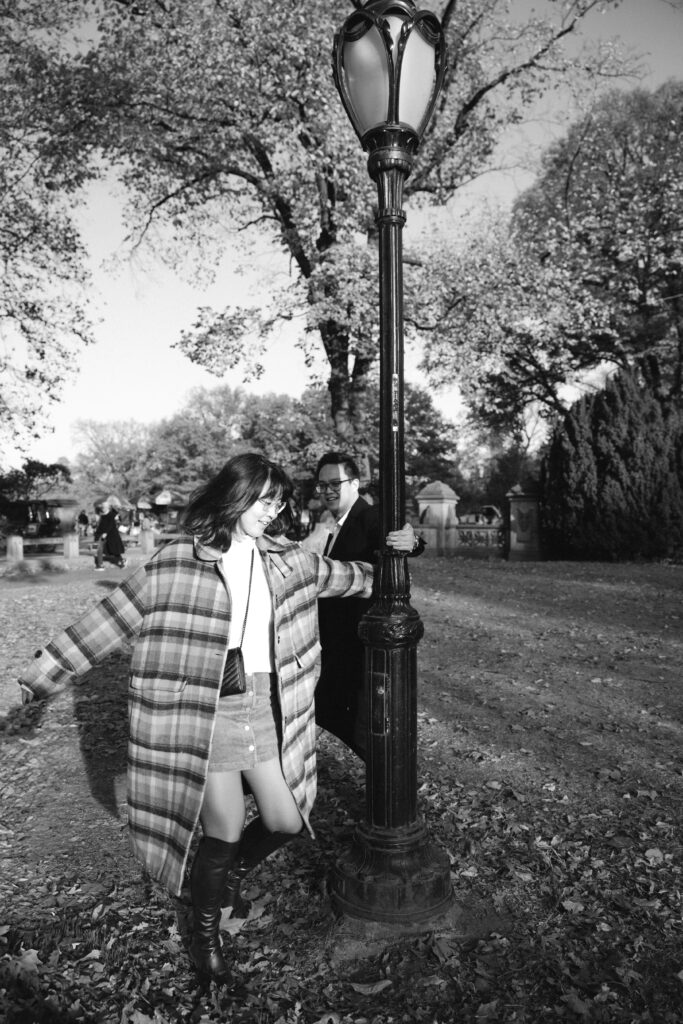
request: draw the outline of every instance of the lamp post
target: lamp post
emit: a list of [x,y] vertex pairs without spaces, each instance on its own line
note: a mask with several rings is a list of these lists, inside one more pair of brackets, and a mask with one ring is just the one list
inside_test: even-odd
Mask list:
[[[380,312],[380,536],[403,526],[405,510],[403,375],[403,282],[402,275],[403,185],[436,102],[445,70],[445,44],[439,20],[429,11],[417,11],[412,0],[372,0],[348,17],[334,39],[333,74],[344,106],[368,158],[368,170],[378,189]],[[332,899],[339,910],[352,917],[387,922],[421,922],[445,911],[452,898],[449,860],[444,851],[430,843],[417,811],[417,644],[423,633],[422,621],[410,604],[410,584],[405,556],[387,547],[381,552],[376,572],[372,606],[361,622],[360,635],[365,645],[365,679],[367,699],[366,821],[357,827],[352,846],[336,863],[332,878]]]

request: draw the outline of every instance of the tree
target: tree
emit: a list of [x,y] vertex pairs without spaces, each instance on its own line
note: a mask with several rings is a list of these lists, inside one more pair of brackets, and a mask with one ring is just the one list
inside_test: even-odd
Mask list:
[[522,247],[502,229],[494,228],[487,237],[473,240],[455,257],[444,254],[441,266],[434,271],[439,279],[449,283],[424,324],[425,340],[422,367],[432,385],[439,386],[456,379],[473,421],[493,432],[514,435],[525,429],[525,420],[537,410],[551,417],[565,411],[565,388],[577,383],[596,364],[587,355],[583,340],[588,299],[578,295],[575,281],[531,260]]
[[319,427],[326,417],[329,431],[329,414],[323,405],[322,414],[312,402],[310,412],[305,403],[285,395],[270,394],[262,396],[250,394],[243,389],[222,385],[215,388],[196,388],[191,391],[184,406],[173,416],[153,424],[143,425],[136,421],[101,423],[82,421],[77,425],[86,443],[75,464],[81,485],[100,492],[113,491],[132,500],[168,488],[187,493],[216,473],[231,456],[243,451],[258,451],[281,464],[296,477],[311,472],[311,446],[319,437]]
[[540,182],[520,199],[515,212],[514,231],[524,236],[533,256],[575,282],[583,290],[591,316],[586,318],[582,341],[590,351],[594,365],[603,358],[619,366],[648,363],[650,374],[654,367],[671,396],[683,397],[683,82],[669,82],[654,92],[613,93],[597,104],[588,117],[572,128],[566,139],[547,153]]
[[146,485],[149,474],[149,448],[150,428],[134,420],[107,422],[80,420],[76,424],[82,443],[82,448],[75,461],[75,471],[81,491],[100,496],[114,493],[122,499],[132,500],[146,491]]
[[[435,407],[431,394],[424,388],[406,382],[404,407],[405,417],[404,439],[406,480],[410,490],[415,491],[428,482],[443,479],[454,472],[457,446],[456,426]],[[375,379],[364,397],[361,410],[363,429],[363,444],[358,453],[368,456],[376,475],[379,461],[379,385]]]
[[[377,275],[373,210],[375,195],[359,148],[333,87],[329,65],[333,33],[352,6],[323,0],[267,2],[263,0],[110,0],[100,5],[96,43],[90,50],[52,60],[50,77],[60,83],[60,128],[68,118],[69,149],[91,166],[93,153],[118,166],[131,198],[131,233],[137,252],[146,239],[176,265],[187,263],[188,249],[197,249],[201,272],[211,275],[226,247],[239,242],[245,267],[262,266],[264,242],[281,260],[267,275],[268,304],[229,302],[224,310],[200,309],[195,326],[178,343],[190,358],[219,373],[239,365],[247,375],[259,375],[261,356],[279,322],[297,317],[302,325],[299,342],[310,361],[320,344],[328,363],[331,409],[337,433],[348,435],[354,422],[356,397],[364,388],[377,357]],[[613,74],[618,66],[611,49],[571,56],[564,47],[588,11],[609,8],[609,0],[567,0],[553,22],[533,17],[526,24],[507,20],[507,0],[444,0],[438,7],[452,54],[443,92],[405,195],[410,206],[438,208],[489,164],[499,138],[552,83]],[[82,0],[68,6],[78,16],[91,8]],[[407,272],[406,303],[410,305],[414,284]],[[48,103],[43,113],[46,126],[53,114]]]
[[260,396],[247,393],[244,389],[223,385],[213,389],[197,388],[192,391],[185,405],[177,414],[152,427],[147,460],[148,489],[170,485],[186,490],[190,490],[217,472],[229,457],[243,451],[257,451],[281,464],[296,476],[308,469],[309,447],[317,435],[316,415],[311,416],[304,403],[286,395],[270,394]]
[[507,505],[507,494],[513,486],[520,485],[526,490],[536,490],[539,472],[540,459],[533,436],[526,436],[520,432],[514,433],[484,429],[468,414],[463,416],[457,427],[457,446],[451,471],[440,478],[456,492],[459,498],[458,509],[461,513],[477,512],[485,505],[495,505],[503,512]]
[[251,397],[242,388],[234,389],[224,385],[213,389],[197,388],[192,390],[182,408],[172,416],[151,426],[147,446],[145,492],[150,493],[168,486],[189,492],[216,473],[229,457],[244,449],[241,440],[243,418]]
[[683,416],[678,408],[664,397],[653,381],[632,371],[623,371],[610,380],[603,390],[574,404],[555,428],[543,466],[541,499],[543,540],[549,556],[563,558],[630,559],[642,557],[670,557],[683,547]]
[[69,468],[61,463],[55,463],[47,464],[37,460],[26,460],[21,469],[15,469],[0,475],[0,498],[3,502],[26,501],[33,499],[38,499],[58,487],[70,484],[72,480],[71,472]]
[[[91,325],[85,311],[84,286],[89,282],[84,263],[85,254],[71,216],[70,204],[88,174],[81,160],[64,161],[56,154],[60,146],[69,144],[60,133],[60,93],[58,80],[47,72],[56,35],[65,27],[57,5],[24,0],[19,4],[3,6],[0,17],[0,255],[0,446],[7,450],[13,445],[24,446],[30,437],[39,437],[48,422],[50,405],[59,400],[65,381],[77,371],[77,355],[82,346],[92,341]],[[49,108],[50,120],[46,122],[44,114]]]
[[285,395],[269,394],[249,402],[242,424],[242,442],[248,448],[261,451],[276,462],[283,464],[294,478],[312,477],[314,466],[314,452],[322,446],[328,447],[333,435],[332,425],[324,393],[319,399],[320,407],[314,401],[297,400]]
[[[114,492],[132,500],[168,487],[187,493],[216,473],[231,456],[244,451],[257,451],[284,466],[295,481],[313,481],[317,461],[324,451],[339,447],[329,410],[326,391],[322,386],[308,388],[300,399],[273,393],[260,396],[224,385],[212,389],[196,388],[191,392],[184,406],[173,416],[148,426],[132,421],[100,424],[84,420],[78,426],[85,445],[75,464],[80,491]],[[406,392],[406,470],[413,485],[452,472],[456,441],[454,426],[434,408],[430,394],[408,384]],[[365,438],[362,448],[352,448],[352,453],[369,460],[370,465],[377,467],[379,430],[378,419],[379,396],[377,382],[364,400],[363,419]]]
[[537,403],[551,416],[563,413],[568,385],[580,384],[597,371],[646,365],[675,400],[683,398],[683,83],[670,83],[654,91],[612,92],[545,153],[539,181],[517,201],[507,235],[493,234],[485,246],[478,241],[451,266],[452,279],[458,283],[442,297],[443,319],[427,343],[427,369],[434,382],[458,372],[465,395],[482,418],[494,425],[518,421],[529,403]]

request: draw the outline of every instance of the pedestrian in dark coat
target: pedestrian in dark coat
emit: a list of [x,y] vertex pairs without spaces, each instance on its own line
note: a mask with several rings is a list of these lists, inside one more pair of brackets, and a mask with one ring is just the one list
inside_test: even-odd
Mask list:
[[126,567],[125,552],[125,546],[119,530],[118,510],[106,503],[102,507],[102,512],[95,531],[94,538],[98,545],[95,557],[95,569],[100,571],[104,568],[103,561],[109,561],[121,568]]
[[[201,976],[226,984],[231,978],[218,935],[222,904],[240,905],[239,881],[247,871],[307,826],[316,791],[314,693],[320,662],[316,599],[371,593],[372,567],[363,564],[334,562],[283,538],[292,486],[284,471],[258,454],[244,454],[231,459],[216,477],[194,494],[184,515],[184,534],[166,545],[92,609],[49,643],[20,679],[26,700],[51,696],[128,640],[134,640],[129,693],[128,819],[134,848],[151,875],[179,895],[195,827],[201,822],[202,834],[189,878],[195,924],[189,955]],[[260,815],[243,830],[245,820],[244,779],[252,792]]]

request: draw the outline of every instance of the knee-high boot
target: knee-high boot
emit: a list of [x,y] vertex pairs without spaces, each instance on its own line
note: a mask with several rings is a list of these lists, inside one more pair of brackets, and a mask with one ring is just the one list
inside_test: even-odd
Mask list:
[[271,833],[263,824],[261,818],[257,817],[248,824],[243,833],[239,853],[239,860],[235,869],[229,873],[223,892],[222,907],[232,907],[232,917],[243,918],[248,916],[250,905],[240,894],[241,885],[245,877],[262,861],[300,834],[276,831]]
[[228,876],[237,861],[240,842],[229,843],[213,837],[203,836],[200,841],[190,874],[190,891],[194,917],[193,935],[189,949],[190,958],[198,972],[203,978],[226,984],[230,982],[231,974],[222,952],[219,930],[221,911],[221,900]]

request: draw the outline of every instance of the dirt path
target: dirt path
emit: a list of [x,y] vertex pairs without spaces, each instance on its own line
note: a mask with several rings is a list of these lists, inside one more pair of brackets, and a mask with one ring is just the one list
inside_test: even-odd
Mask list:
[[680,790],[683,761],[683,566],[662,566],[476,563],[463,560],[423,562],[414,571],[413,601],[428,626],[419,650],[423,707],[458,731],[463,757],[482,755],[492,759],[502,774],[509,773],[518,785],[526,777],[535,784],[562,777],[563,785],[577,792],[618,775],[625,790],[633,787]]
[[[316,842],[301,847],[261,872],[255,893],[260,916],[232,938],[246,988],[239,1014],[215,1019],[314,1022],[329,1009],[342,1021],[450,1021],[457,1004],[458,1020],[535,1023],[562,1018],[566,998],[574,1008],[567,1018],[601,1022],[680,1021],[677,971],[683,971],[680,882],[683,847],[683,567],[504,563],[422,558],[413,565],[413,602],[426,626],[419,648],[419,800],[430,834],[450,852],[457,900],[483,905],[513,925],[515,943],[502,936],[468,945],[448,930],[366,959],[357,977],[336,962],[329,938],[336,931],[325,889],[329,868],[363,811],[363,768],[335,742],[321,737]],[[115,570],[95,576],[90,569],[33,581],[0,581],[0,632],[5,637],[1,665],[0,966],[16,964],[10,950],[33,943],[43,957],[36,992],[49,993],[63,1016],[35,1018],[42,1021],[198,1021],[190,971],[166,901],[147,886],[128,849],[125,825],[126,654],[113,657],[49,706],[20,707],[16,675],[46,637],[77,617],[121,577]]]
[[[552,563],[527,564],[424,558],[413,564],[412,602],[425,622],[425,635],[418,648],[419,703],[424,722],[443,727],[464,779],[485,769],[520,791],[557,783],[575,795],[616,780],[625,793],[652,789],[679,800],[683,767],[683,567]],[[18,705],[16,676],[38,645],[88,607],[121,578],[118,570],[95,576],[89,568],[66,574],[47,574],[35,581],[0,582],[0,635],[6,637],[0,675],[0,714]],[[125,769],[125,656],[112,659],[60,701],[60,719],[71,717],[88,778],[96,776],[98,762],[112,770],[108,782],[92,783],[108,810],[123,802],[120,778]],[[76,786],[80,775],[64,765],[64,785]],[[97,697],[99,714],[93,723],[87,710]],[[50,747],[51,731],[43,729],[41,743]],[[118,777],[119,794],[114,794],[112,777]],[[39,743],[37,734],[25,743]]]

